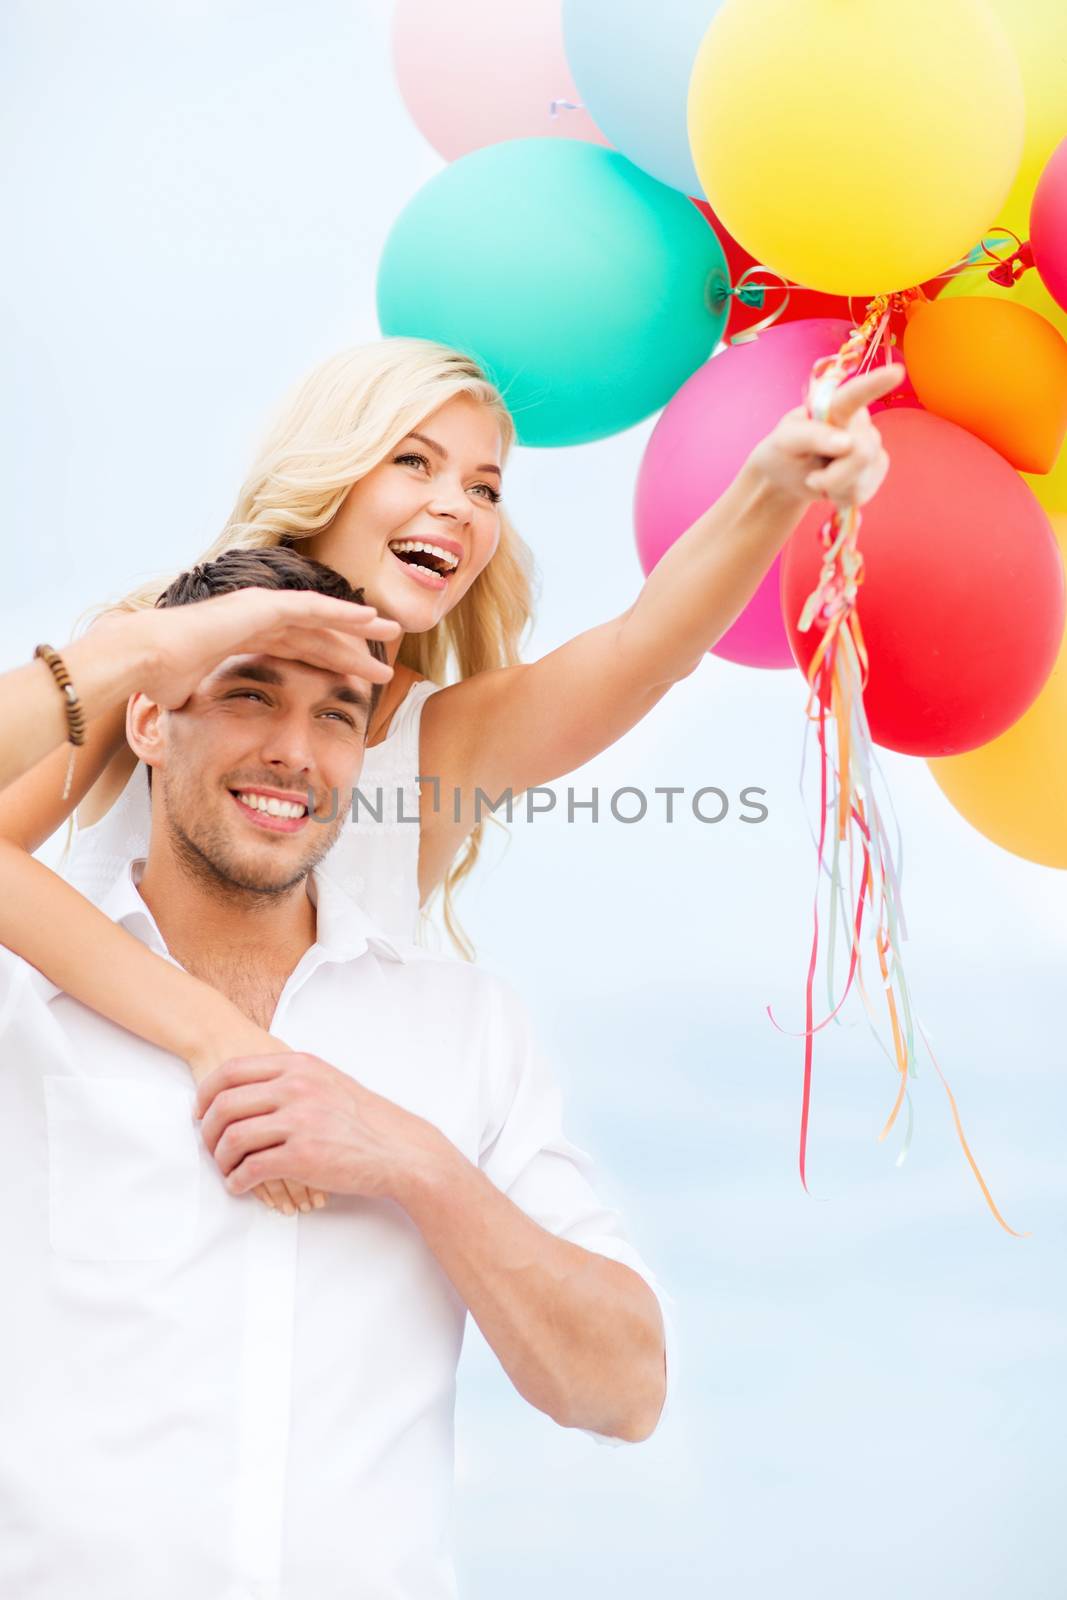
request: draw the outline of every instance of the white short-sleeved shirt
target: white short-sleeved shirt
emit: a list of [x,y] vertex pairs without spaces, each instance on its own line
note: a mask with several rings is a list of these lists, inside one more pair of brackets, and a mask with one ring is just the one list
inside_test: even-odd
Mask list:
[[[366,749],[357,791],[346,822],[322,869],[363,907],[379,929],[408,941],[416,941],[419,922],[418,862],[420,819],[419,754],[422,708],[439,685],[425,678],[414,683],[392,716],[386,738]],[[54,869],[89,899],[98,903],[131,858],[148,855],[151,820],[151,807],[145,762],[139,760],[126,785],[106,814],[87,828],[75,827],[70,850]]]
[[[454,1380],[467,1310],[408,1214],[394,1201],[330,1195],[325,1210],[285,1217],[250,1195],[232,1196],[190,1115],[195,1092],[186,1064],[83,1006],[10,951],[0,947],[0,1162],[13,1203],[0,1209],[0,1249],[8,1308],[0,1327],[0,1594],[29,1600],[396,1600],[443,1600],[456,1594],[451,1552]],[[508,985],[476,968],[384,936],[333,880],[316,870],[309,879],[318,933],[281,993],[270,1030],[433,1123],[527,1213],[552,1233],[632,1267],[656,1292],[663,1310],[671,1377],[675,1363],[671,1302],[623,1233],[619,1215],[597,1200],[589,1158],[561,1130],[559,1090],[532,1040],[525,1012]],[[101,904],[106,913],[166,959],[173,960],[136,885],[144,862],[129,861]]]

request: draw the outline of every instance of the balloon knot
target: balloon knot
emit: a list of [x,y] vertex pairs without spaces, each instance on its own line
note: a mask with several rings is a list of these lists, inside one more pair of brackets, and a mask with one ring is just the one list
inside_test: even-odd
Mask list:
[[1032,250],[1029,242],[1025,242],[1010,256],[1001,261],[997,266],[988,273],[989,280],[997,285],[1010,288],[1017,282],[1022,275],[1034,265]]

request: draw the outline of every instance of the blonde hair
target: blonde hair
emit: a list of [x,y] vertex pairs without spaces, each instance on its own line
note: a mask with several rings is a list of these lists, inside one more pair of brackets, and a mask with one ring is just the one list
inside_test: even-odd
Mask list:
[[[503,463],[515,440],[515,426],[502,396],[473,359],[441,343],[410,337],[389,337],[340,352],[317,366],[293,390],[266,437],[223,530],[197,561],[211,561],[228,549],[256,550],[284,544],[294,547],[332,522],[351,486],[381,462],[393,447],[435,410],[459,394],[469,396],[492,410],[500,428]],[[500,536],[495,554],[454,608],[431,631],[403,636],[398,661],[437,683],[459,681],[482,671],[515,664],[532,611],[533,559],[501,504],[498,512]],[[473,959],[474,950],[455,917],[453,893],[476,865],[483,840],[484,821],[479,820],[450,866],[443,882],[443,916],[448,933],[464,958]],[[110,612],[149,609],[179,573],[147,581],[118,601],[92,606],[78,617],[74,628]],[[74,834],[72,816],[66,846]]]

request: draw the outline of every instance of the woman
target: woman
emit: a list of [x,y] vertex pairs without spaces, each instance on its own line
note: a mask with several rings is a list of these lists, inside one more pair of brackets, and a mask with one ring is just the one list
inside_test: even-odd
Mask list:
[[[729,488],[662,558],[630,608],[531,664],[518,663],[519,640],[530,614],[528,558],[499,496],[515,429],[501,396],[468,357],[428,341],[395,337],[343,353],[315,369],[300,387],[268,438],[225,528],[201,561],[232,548],[255,549],[286,543],[336,569],[404,631],[386,646],[395,669],[372,722],[360,791],[374,804],[381,789],[382,821],[355,818],[331,853],[330,868],[387,930],[411,935],[421,904],[441,885],[451,930],[450,891],[476,860],[481,829],[473,817],[473,794],[519,791],[560,778],[614,742],[695,667],[741,612],[809,504],[821,497],[861,505],[878,489],[889,463],[866,407],[900,384],[904,368],[890,365],[854,379],[837,393],[832,425],[813,422],[797,407],[756,447]],[[199,1078],[230,1056],[280,1047],[234,1008],[226,1028],[215,1005],[203,1037],[191,1044],[186,1029],[204,986],[167,965],[76,893],[75,884],[92,894],[148,838],[147,782],[125,740],[124,706],[92,719],[67,801],[59,798],[66,756],[59,747],[11,783],[0,799],[0,939],[75,997],[185,1059]],[[31,856],[78,805],[78,828],[67,884]],[[171,579],[145,584],[113,609],[148,609]],[[420,775],[437,779],[449,805],[436,805],[426,784],[419,828],[411,826]],[[180,1024],[176,1014],[174,978],[191,985]]]

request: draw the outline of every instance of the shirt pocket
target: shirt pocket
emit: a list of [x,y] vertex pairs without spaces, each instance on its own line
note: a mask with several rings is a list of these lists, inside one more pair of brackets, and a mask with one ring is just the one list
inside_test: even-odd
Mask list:
[[199,1207],[199,1149],[190,1111],[195,1091],[172,1084],[144,1083],[130,1077],[86,1078],[47,1074],[43,1078],[48,1142],[49,1235],[52,1249],[58,1256],[82,1261],[157,1260],[172,1256],[192,1244]]

